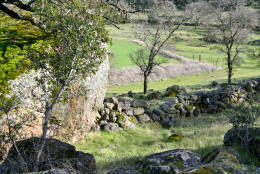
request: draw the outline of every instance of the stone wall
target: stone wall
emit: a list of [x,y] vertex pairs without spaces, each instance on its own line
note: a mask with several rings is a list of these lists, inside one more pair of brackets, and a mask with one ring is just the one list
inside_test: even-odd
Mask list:
[[[95,131],[100,129],[115,131],[115,130],[129,128],[128,126],[124,126],[124,124],[129,125],[132,127],[134,126],[128,122],[136,123],[159,122],[164,126],[169,128],[178,125],[181,121],[181,117],[196,117],[203,113],[207,113],[211,114],[220,112],[233,106],[250,100],[255,93],[260,92],[260,78],[253,79],[233,85],[222,84],[215,90],[190,93],[186,92],[185,88],[174,86],[169,87],[164,91],[150,91],[148,95],[140,95],[138,100],[132,92],[115,97],[105,99],[104,104],[104,108],[100,110],[100,119],[96,121]],[[157,108],[151,107],[155,101],[160,101],[158,106],[155,107]],[[218,85],[215,81],[212,85],[215,87]]]

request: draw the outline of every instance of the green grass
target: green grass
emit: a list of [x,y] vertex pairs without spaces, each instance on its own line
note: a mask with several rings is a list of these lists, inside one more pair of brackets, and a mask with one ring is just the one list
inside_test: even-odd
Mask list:
[[[95,157],[97,163],[98,173],[105,173],[115,168],[131,166],[136,160],[148,155],[168,150],[171,150],[179,148],[189,149],[200,154],[202,156],[219,146],[223,146],[223,139],[224,135],[231,126],[227,122],[227,117],[222,114],[206,115],[196,118],[189,118],[183,119],[183,125],[173,129],[175,130],[187,133],[192,133],[199,130],[199,134],[189,138],[185,138],[179,142],[169,142],[167,139],[171,134],[169,129],[165,129],[157,124],[140,125],[130,130],[115,132],[105,132],[105,131],[88,134],[84,140],[75,144],[78,150],[93,154]],[[256,160],[250,158],[250,156],[241,149],[236,148],[240,151],[242,160],[252,168],[256,168],[258,164]],[[258,127],[260,124],[258,120]]]
[[[192,133],[196,130],[200,131],[199,135],[194,136],[190,138],[185,138],[180,142],[170,142],[167,140],[170,135],[170,130],[161,128],[158,124],[144,125],[140,125],[133,129],[125,131],[113,132],[104,132],[90,133],[84,141],[76,144],[77,149],[86,152],[93,154],[95,156],[99,173],[104,173],[114,168],[128,166],[134,163],[138,159],[150,154],[178,148],[190,149],[203,155],[217,146],[221,146],[224,134],[230,127],[228,124],[223,124],[224,120],[221,116],[217,117],[208,116],[194,119],[194,118],[183,120],[184,126],[176,128],[173,129],[188,133]],[[204,124],[196,124],[199,122]],[[218,125],[215,123],[222,123]]]
[[[195,32],[194,27],[188,26],[182,26],[180,30],[175,33],[175,38],[171,39],[169,45],[168,49],[173,52],[191,59],[199,60],[200,56],[202,62],[212,64],[217,62],[217,66],[223,68],[223,70],[210,73],[203,73],[181,77],[171,78],[159,81],[151,81],[149,84],[149,88],[159,90],[164,89],[172,85],[179,85],[184,86],[209,84],[211,81],[216,80],[222,82],[226,81],[227,76],[226,67],[226,56],[218,51],[219,44],[207,43],[200,40],[208,32],[208,28],[198,27]],[[130,52],[139,47],[139,46],[132,43],[129,41],[134,39],[131,33],[132,28],[132,24],[124,24],[120,26],[120,30],[114,28],[116,27],[107,26],[110,32],[111,37],[113,38],[114,44],[111,48],[111,50],[117,57],[111,59],[112,65],[117,69],[121,69],[134,66],[130,60],[128,56]],[[245,52],[240,54],[241,57],[243,57],[243,62],[240,67],[235,67],[234,74],[234,79],[248,78],[258,76],[260,75],[260,70],[259,61],[249,59]],[[125,93],[131,91],[139,92],[143,90],[142,82],[134,82],[136,83],[125,84],[121,85],[109,86],[107,92],[109,96],[112,93]],[[252,41],[260,39],[260,32],[254,32],[250,40]],[[254,48],[258,50],[259,46],[246,45],[250,48]],[[123,41],[115,38],[123,38]]]
[[[112,170],[112,169],[122,167],[130,167],[137,160],[145,156],[156,153],[179,148],[188,149],[203,156],[215,148],[223,145],[224,134],[231,128],[231,124],[228,123],[228,117],[225,112],[214,114],[204,114],[198,117],[183,118],[180,124],[171,129],[162,128],[159,124],[155,123],[143,125],[138,125],[134,128],[129,130],[122,130],[118,132],[111,132],[103,131],[90,133],[80,142],[74,143],[77,149],[94,155],[97,163],[98,174],[102,174]],[[254,170],[259,167],[259,160],[253,157],[252,154],[237,146],[233,146],[239,152],[242,162]],[[176,142],[168,141],[168,138],[171,134],[170,130],[175,130],[190,134],[195,131],[199,133],[191,137],[187,137],[180,141]],[[259,101],[260,94],[255,96],[255,105],[260,107],[260,99]],[[255,127],[260,127],[260,118],[255,122]]]
[[[136,66],[131,60],[129,54],[132,53],[143,47],[139,45],[138,44],[128,40],[118,39],[113,39],[113,44],[109,46],[109,49],[112,54],[111,58],[110,59],[110,65],[112,69],[122,69],[136,67]],[[167,57],[166,56],[158,55],[158,59],[164,59],[168,60],[167,63],[168,64],[179,63],[179,61],[178,60]]]
[[[163,80],[155,81],[150,81],[148,85],[149,89],[161,90],[165,89],[170,86],[177,85],[186,87],[193,86],[198,86],[196,85],[202,86],[210,84],[213,81],[217,81],[223,83],[223,82],[227,82],[227,72],[223,71],[214,71],[216,72],[205,73],[201,73],[188,76],[176,77]],[[142,92],[143,88],[143,83],[141,82],[136,82],[134,83],[130,83],[119,85],[108,86],[107,89],[107,95],[111,95],[113,93],[126,93],[129,91],[138,92]],[[252,65],[252,66],[245,69],[238,69],[234,72],[234,76],[233,80],[236,81],[253,77],[259,77],[260,75],[260,67],[258,71],[257,69],[258,67]]]

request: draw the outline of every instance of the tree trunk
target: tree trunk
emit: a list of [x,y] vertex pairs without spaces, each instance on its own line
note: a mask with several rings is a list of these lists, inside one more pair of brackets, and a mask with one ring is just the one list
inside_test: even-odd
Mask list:
[[148,80],[148,78],[146,74],[145,73],[144,76],[144,94],[148,93],[147,92]]
[[233,66],[232,68],[231,54],[229,52],[228,55],[228,84],[231,85],[232,83],[232,72],[233,68],[232,70]]

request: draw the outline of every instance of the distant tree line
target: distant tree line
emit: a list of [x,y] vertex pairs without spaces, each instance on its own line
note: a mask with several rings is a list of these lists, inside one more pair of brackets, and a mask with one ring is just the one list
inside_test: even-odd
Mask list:
[[[144,10],[151,7],[154,2],[154,0],[126,0],[126,1],[131,3],[134,2],[135,4],[136,9],[139,10]],[[170,0],[177,8],[182,9],[188,4],[199,1],[201,0]],[[247,0],[247,4],[248,6],[252,6],[255,3],[259,1],[257,0]],[[204,1],[208,2],[213,0],[203,0],[201,1]]]

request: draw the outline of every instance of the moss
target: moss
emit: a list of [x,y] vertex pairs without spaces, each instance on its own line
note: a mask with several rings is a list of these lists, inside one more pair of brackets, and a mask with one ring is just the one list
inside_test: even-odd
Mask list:
[[138,122],[135,116],[130,116],[129,119],[130,122],[134,124],[138,123]]
[[184,137],[182,133],[178,132],[174,133],[168,137],[168,141],[181,141]]
[[176,97],[178,93],[174,92],[176,91],[170,90],[169,93],[169,97]]
[[177,161],[172,164],[182,170],[184,169],[184,163],[181,161]]
[[182,106],[183,104],[179,102],[175,105],[178,107]]
[[167,156],[166,160],[169,161],[174,159],[175,157],[173,154],[168,156]]
[[122,122],[124,120],[124,116],[121,114],[117,116],[118,120],[117,118],[118,122]]
[[194,109],[194,106],[190,105],[188,105],[187,109],[190,111]]
[[238,97],[242,97],[243,95],[244,94],[240,92],[236,93],[238,94]]
[[115,115],[120,115],[120,113],[118,111],[114,110],[110,111],[117,114]]
[[237,99],[235,98],[231,98],[230,101],[232,103],[236,103],[237,101]]
[[192,173],[195,174],[217,174],[217,171],[211,166],[204,166],[206,167],[202,167],[197,170],[194,172]]

